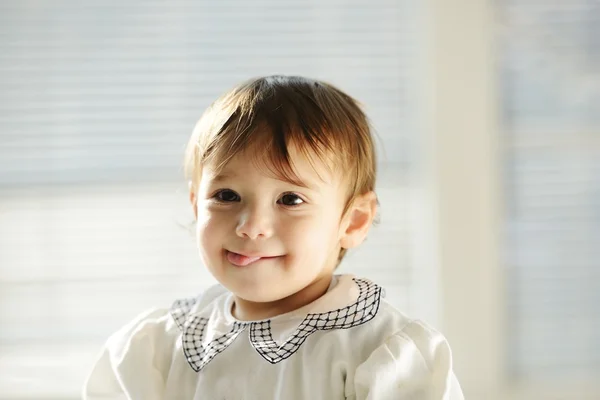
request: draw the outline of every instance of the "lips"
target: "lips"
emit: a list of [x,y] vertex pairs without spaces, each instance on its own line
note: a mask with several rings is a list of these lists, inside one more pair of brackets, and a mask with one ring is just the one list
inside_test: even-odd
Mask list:
[[228,261],[232,264],[240,267],[244,267],[254,263],[260,260],[271,259],[276,257],[266,256],[248,256],[230,251],[226,251],[226,256]]

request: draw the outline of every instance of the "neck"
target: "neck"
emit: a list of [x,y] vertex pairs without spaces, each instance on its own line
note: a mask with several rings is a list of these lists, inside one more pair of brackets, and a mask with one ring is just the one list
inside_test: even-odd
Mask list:
[[285,298],[270,302],[253,302],[242,299],[234,295],[234,302],[232,310],[232,314],[236,319],[244,321],[249,321],[267,319],[296,310],[316,300],[326,293],[331,283],[332,275],[326,275],[318,278],[310,284],[301,290]]

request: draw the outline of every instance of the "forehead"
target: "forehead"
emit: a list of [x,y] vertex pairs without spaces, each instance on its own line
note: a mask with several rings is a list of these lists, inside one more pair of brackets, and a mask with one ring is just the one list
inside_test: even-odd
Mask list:
[[[219,167],[209,163],[203,167],[203,178],[207,178],[214,182],[247,177],[251,175],[261,175],[267,178],[281,181],[302,187],[311,188],[318,188],[326,186],[339,186],[340,177],[331,163],[314,154],[306,154],[300,151],[294,145],[288,148],[290,164],[288,168],[267,155],[248,150],[240,152],[231,158],[225,165]],[[291,170],[286,172],[286,168]]]

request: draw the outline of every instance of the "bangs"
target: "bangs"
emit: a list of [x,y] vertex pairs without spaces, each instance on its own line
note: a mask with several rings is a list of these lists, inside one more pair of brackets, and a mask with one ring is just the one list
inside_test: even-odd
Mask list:
[[272,128],[262,125],[250,129],[243,134],[239,135],[238,140],[232,140],[237,135],[225,135],[226,139],[206,153],[202,165],[210,165],[216,174],[221,173],[224,167],[236,156],[242,153],[250,159],[256,167],[264,171],[266,175],[271,175],[281,180],[303,187],[309,186],[299,176],[293,164],[292,152],[305,157],[318,175],[322,181],[326,179],[318,173],[317,163],[326,167],[329,174],[333,173],[333,166],[335,162],[331,157],[332,152],[324,144],[316,143],[312,146],[302,141],[298,140],[297,135],[291,134],[285,135],[284,140],[272,133]]
[[221,107],[229,105],[229,114],[219,128],[215,129],[212,137],[199,152],[197,161],[202,165],[209,165],[219,173],[231,159],[242,152],[246,152],[259,168],[263,168],[278,178],[298,186],[306,186],[295,171],[290,153],[291,147],[299,154],[305,157],[315,169],[316,162],[325,165],[330,173],[334,172],[334,165],[344,172],[349,164],[349,155],[357,153],[356,140],[340,140],[340,135],[352,130],[348,126],[351,116],[335,118],[336,113],[327,111],[338,108],[331,99],[319,98],[318,94],[321,83],[300,80],[294,85],[278,86],[276,90],[272,87],[278,77],[271,77],[274,82],[259,80],[222,100]]

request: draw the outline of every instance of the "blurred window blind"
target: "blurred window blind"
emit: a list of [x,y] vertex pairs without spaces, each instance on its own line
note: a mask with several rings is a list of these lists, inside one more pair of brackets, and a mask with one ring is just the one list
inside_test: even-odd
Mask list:
[[508,337],[510,352],[508,360],[512,377],[540,379],[597,377],[600,366],[600,229],[600,3],[596,0],[547,1],[527,0],[502,0],[500,10],[501,20],[499,25],[502,41],[503,124],[506,147],[506,191],[508,195],[508,282],[509,316]]
[[0,2],[0,393],[9,397],[75,396],[94,356],[108,335],[134,315],[151,306],[167,306],[174,298],[197,293],[214,281],[201,267],[187,225],[192,220],[180,166],[186,141],[202,111],[224,90],[249,77],[270,74],[302,74],[331,81],[363,102],[384,147],[379,193],[383,207],[381,224],[376,227],[364,250],[351,254],[343,270],[368,275],[389,285],[388,298],[409,312],[409,290],[418,284],[410,280],[410,224],[407,218],[410,187],[404,183],[414,161],[416,103],[419,71],[414,61],[419,42],[417,35],[417,2],[388,0],[334,0],[306,2],[265,0],[259,1],[228,0],[215,2],[173,1],[26,1]]

